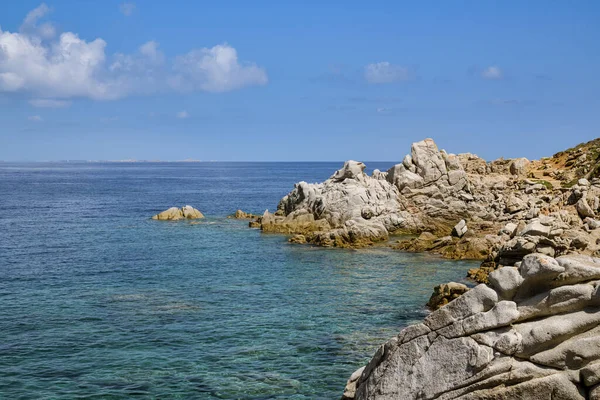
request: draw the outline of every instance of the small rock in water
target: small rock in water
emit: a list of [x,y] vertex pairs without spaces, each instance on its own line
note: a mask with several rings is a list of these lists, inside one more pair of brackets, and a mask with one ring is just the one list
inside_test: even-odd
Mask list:
[[433,310],[439,309],[453,300],[459,297],[469,290],[467,286],[461,283],[453,282],[437,285],[427,304],[428,307]]
[[181,208],[172,207],[152,217],[153,220],[170,220],[193,219],[197,219],[204,218],[204,215],[198,210],[188,205]]
[[306,237],[305,236],[301,234],[297,234],[290,238],[289,241],[291,243],[299,244],[303,244],[307,243]]
[[234,213],[234,214],[227,217],[227,218],[238,219],[256,219],[260,218],[260,216],[255,214],[247,213],[239,209]]

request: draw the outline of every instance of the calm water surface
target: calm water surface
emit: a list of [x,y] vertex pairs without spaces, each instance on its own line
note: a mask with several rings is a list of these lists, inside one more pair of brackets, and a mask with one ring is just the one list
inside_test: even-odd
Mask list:
[[[123,398],[238,399],[338,399],[350,373],[369,360],[379,344],[427,313],[423,307],[435,283],[462,279],[472,262],[457,262],[377,248],[356,251],[289,245],[284,237],[246,228],[248,223],[224,218],[238,208],[255,213],[275,209],[278,201],[299,180],[314,182],[326,179],[341,165],[337,163],[165,163],[133,164],[1,163],[0,176],[0,399],[119,399]],[[208,216],[200,222],[168,222],[148,220],[150,216],[169,207],[191,204]],[[387,169],[392,163],[368,163],[368,167]]]

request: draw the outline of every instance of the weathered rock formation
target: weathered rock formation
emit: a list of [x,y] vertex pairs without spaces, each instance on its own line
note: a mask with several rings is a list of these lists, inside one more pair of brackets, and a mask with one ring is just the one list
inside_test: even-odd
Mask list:
[[158,214],[153,216],[152,219],[157,220],[170,220],[193,219],[197,219],[204,218],[204,215],[198,210],[188,205],[181,208],[172,207]]
[[360,400],[411,399],[493,399],[497,400],[528,399],[600,399],[600,259],[581,255],[571,255],[554,258],[543,254],[527,254],[517,265],[504,267],[489,274],[490,285],[481,284],[426,317],[422,323],[408,327],[382,346],[367,365],[353,374],[346,387],[343,398]]
[[295,234],[291,241],[297,243],[310,243],[324,246],[359,247],[388,239],[391,234],[422,234],[412,239],[399,241],[392,246],[407,251],[428,251],[438,253],[449,258],[486,260],[485,269],[472,274],[485,283],[488,272],[502,265],[511,265],[533,252],[556,256],[575,253],[600,256],[600,211],[600,140],[581,145],[547,159],[532,161],[525,159],[501,159],[488,162],[470,153],[454,155],[438,149],[433,140],[427,139],[413,144],[409,155],[386,172],[375,170],[371,176],[364,174],[364,163],[350,161],[323,183],[312,184],[301,182],[281,200],[274,214],[267,212],[255,222],[263,231]]
[[297,183],[295,189],[281,200],[275,214],[265,212],[261,219],[261,227],[263,231],[305,235],[307,242],[328,246],[358,245],[387,239],[389,233],[400,229],[411,222],[411,214],[402,210],[399,200],[399,190],[385,179],[385,174],[377,171],[370,177],[364,173],[365,164],[354,161],[347,161],[344,166],[325,182],[319,184]]
[[433,140],[428,139],[412,144],[411,154],[406,156],[402,163],[396,165],[386,172],[375,170],[371,176],[364,174],[365,164],[350,160],[325,182],[317,184],[298,183],[292,191],[280,201],[277,212],[273,214],[265,212],[261,222],[263,231],[305,235],[307,242],[328,246],[360,246],[387,239],[390,233],[415,233],[427,231],[437,234],[449,234],[456,223],[462,219],[470,216],[475,210],[470,209],[468,202],[472,197],[467,174],[462,166],[458,156],[439,151]]

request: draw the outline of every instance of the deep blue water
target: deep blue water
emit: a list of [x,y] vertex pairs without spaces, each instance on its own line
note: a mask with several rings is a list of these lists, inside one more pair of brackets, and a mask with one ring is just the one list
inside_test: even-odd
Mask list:
[[[472,263],[447,261],[426,255],[408,254],[380,247],[357,251],[319,248],[288,244],[284,236],[263,234],[247,227],[248,223],[224,218],[238,208],[254,213],[275,209],[278,201],[298,181],[321,182],[341,166],[337,163],[280,163],[18,164],[0,163],[0,399],[119,398],[241,399],[339,399],[348,376],[370,358],[378,345],[426,313],[424,305],[436,283],[462,279]],[[191,204],[208,216],[199,222],[175,222],[153,221],[148,217],[169,207]],[[369,167],[387,169],[392,163],[369,163]]]

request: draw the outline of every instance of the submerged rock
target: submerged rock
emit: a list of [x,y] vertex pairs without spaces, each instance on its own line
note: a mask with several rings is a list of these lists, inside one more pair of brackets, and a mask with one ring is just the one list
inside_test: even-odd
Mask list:
[[490,274],[490,286],[481,284],[427,316],[422,323],[408,327],[382,346],[361,372],[357,371],[348,383],[344,398],[361,400],[372,399],[482,399],[592,399],[600,378],[600,259],[583,256],[563,256],[556,258],[531,253],[517,266],[498,269]]
[[181,208],[172,207],[152,217],[153,220],[170,220],[193,219],[197,219],[204,218],[204,215],[198,210],[188,205]]

